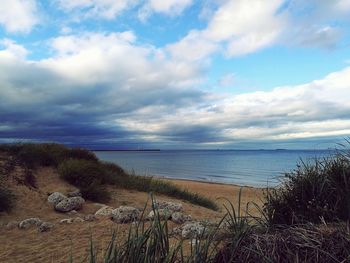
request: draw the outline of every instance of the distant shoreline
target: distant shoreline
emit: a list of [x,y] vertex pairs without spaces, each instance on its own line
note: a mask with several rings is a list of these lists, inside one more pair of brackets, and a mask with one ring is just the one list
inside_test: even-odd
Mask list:
[[138,149],[130,150],[114,149],[110,150],[110,149],[105,150],[101,149],[95,150],[96,149],[90,151],[92,151],[100,152],[101,151],[121,152],[121,151],[132,152],[136,151],[139,152],[150,152],[154,151],[158,152],[162,150],[158,149]]

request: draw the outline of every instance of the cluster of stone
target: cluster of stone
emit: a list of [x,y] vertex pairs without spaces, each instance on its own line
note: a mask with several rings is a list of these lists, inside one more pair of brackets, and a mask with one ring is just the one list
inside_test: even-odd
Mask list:
[[15,221],[13,221],[9,222],[6,226],[7,229],[12,229],[18,227],[16,228],[23,229],[28,229],[34,226],[35,227],[37,227],[39,232],[46,232],[51,230],[54,226],[54,224],[47,222],[45,222],[38,218],[29,218],[19,222]]
[[85,201],[81,196],[80,192],[76,191],[71,193],[70,194],[69,192],[68,197],[63,194],[59,192],[55,192],[49,195],[47,199],[49,203],[53,204],[55,210],[61,212],[65,212],[63,213],[69,212],[73,210],[78,210],[82,208],[82,206],[85,202]]

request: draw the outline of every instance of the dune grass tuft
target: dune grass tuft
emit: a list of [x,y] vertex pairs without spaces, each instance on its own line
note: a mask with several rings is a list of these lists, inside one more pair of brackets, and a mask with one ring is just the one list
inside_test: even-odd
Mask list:
[[271,224],[298,224],[311,222],[315,223],[326,222],[350,219],[350,158],[342,154],[337,154],[328,158],[314,160],[314,162],[308,163],[301,162],[294,171],[286,174],[286,178],[280,187],[273,189],[269,189],[266,193],[266,201],[264,206],[264,210],[269,216]]

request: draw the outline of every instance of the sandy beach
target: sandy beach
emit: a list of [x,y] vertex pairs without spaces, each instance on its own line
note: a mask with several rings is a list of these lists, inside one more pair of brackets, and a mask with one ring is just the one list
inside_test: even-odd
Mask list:
[[[54,223],[55,227],[52,231],[45,233],[38,233],[36,228],[25,230],[0,228],[0,262],[67,262],[70,253],[74,250],[73,257],[77,259],[86,256],[91,235],[95,245],[101,252],[108,244],[113,230],[118,231],[118,235],[122,240],[129,228],[129,224],[123,225],[117,224],[106,218],[100,218],[96,221],[65,225],[59,224],[60,220],[69,217],[65,214],[55,212],[47,201],[47,193],[55,191],[65,192],[75,190],[71,185],[61,180],[54,169],[48,168],[41,168],[36,173],[38,189],[34,191],[18,184],[16,191],[19,195],[16,207],[10,214],[2,213],[0,224],[4,225],[11,221],[19,221],[31,217],[38,217],[43,220]],[[204,220],[217,221],[226,213],[222,205],[226,202],[224,198],[229,199],[236,207],[240,186],[182,180],[176,180],[162,179],[173,183],[188,190],[211,198],[217,202],[221,207],[219,211],[215,211],[191,204],[188,202],[156,194],[155,199],[178,202],[183,203],[184,213],[191,215],[194,220]],[[143,208],[149,197],[148,193],[109,187],[112,197],[111,201],[106,205],[117,207],[124,205]],[[259,203],[263,190],[246,186],[242,190],[242,209],[250,200]],[[100,208],[99,204],[88,201],[78,213],[82,215],[92,214]],[[175,223],[169,222],[170,228],[176,227]]]

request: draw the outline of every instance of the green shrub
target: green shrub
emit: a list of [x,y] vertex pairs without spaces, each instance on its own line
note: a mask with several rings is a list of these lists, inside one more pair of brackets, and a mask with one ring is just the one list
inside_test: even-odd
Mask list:
[[80,190],[82,194],[83,198],[96,202],[105,203],[109,202],[111,198],[111,196],[110,194],[104,186],[98,185],[93,184],[88,187],[84,188],[81,188]]
[[64,157],[65,151],[68,149],[62,145],[51,143],[52,144],[47,143],[41,144],[27,143],[25,144],[20,144],[2,145],[0,148],[1,151],[4,151],[15,157],[21,164],[29,168],[34,168],[38,166],[57,166],[58,164]]
[[71,149],[66,149],[64,159],[70,159],[68,158],[79,159],[88,160],[97,162],[98,160],[98,159],[94,153],[88,150],[80,148],[73,148]]
[[74,159],[70,159],[61,163],[58,168],[58,171],[61,177],[61,178],[74,185],[80,188],[87,188],[93,185],[98,185],[105,181],[105,172],[98,162],[91,161],[85,160]]
[[15,203],[16,197],[10,189],[7,189],[3,187],[0,187],[0,212],[8,212],[14,207]]
[[297,224],[311,222],[317,223],[324,221],[350,220],[350,161],[348,157],[338,154],[338,155],[320,160],[318,159],[311,163],[298,165],[295,170],[285,175],[286,179],[281,186],[275,189],[269,189],[266,194],[266,202],[263,209],[270,219],[270,224]]

